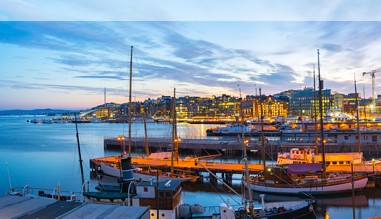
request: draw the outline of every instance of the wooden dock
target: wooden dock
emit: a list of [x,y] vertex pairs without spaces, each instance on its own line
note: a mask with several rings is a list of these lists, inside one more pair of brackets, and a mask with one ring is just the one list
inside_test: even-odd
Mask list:
[[[207,172],[202,166],[204,166],[210,170],[214,172],[221,172],[242,173],[244,169],[244,163],[226,163],[218,162],[198,161],[203,165],[199,165],[192,159],[186,159],[178,162],[174,161],[174,165],[173,168],[203,172]],[[132,157],[132,164],[138,167],[148,167],[148,166],[156,168],[169,168],[171,165],[171,160],[153,159],[146,158],[140,157]],[[373,165],[367,164],[368,165],[363,164],[353,165],[353,172],[360,173],[381,173],[381,163]],[[108,163],[120,163],[120,156],[107,156],[109,157],[96,158],[90,159],[90,164],[91,168],[95,168],[99,166],[101,162]],[[329,165],[327,168],[327,172],[351,172],[351,165],[347,164],[343,164],[341,165]],[[263,164],[248,164],[248,168],[250,173],[258,173],[263,171]]]
[[[185,159],[178,162],[174,161],[173,168],[177,169],[188,170],[198,172],[208,172],[201,166],[204,166],[213,172],[217,172],[221,173],[224,172],[228,172],[237,174],[241,174],[244,169],[244,163],[223,163],[217,162],[199,161],[197,162],[193,159]],[[155,159],[132,157],[132,164],[138,167],[149,167],[161,169],[168,169],[171,165],[171,160],[165,159]],[[110,156],[106,157],[90,159],[90,167],[95,168],[99,166],[101,162],[108,163],[120,163],[120,156]],[[248,168],[251,173],[258,173],[263,170],[263,164],[249,164]],[[202,164],[200,166],[198,162]]]

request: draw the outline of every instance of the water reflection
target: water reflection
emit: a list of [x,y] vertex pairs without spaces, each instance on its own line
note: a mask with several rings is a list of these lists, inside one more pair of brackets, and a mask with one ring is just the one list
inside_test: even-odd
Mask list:
[[[12,185],[16,187],[28,184],[34,187],[53,188],[60,184],[62,188],[68,191],[81,191],[81,184],[74,124],[36,124],[26,123],[26,117],[0,117],[0,162],[2,166],[0,170],[0,192],[2,196],[9,189],[8,175],[4,163],[8,162]],[[82,157],[85,165],[86,181],[90,178],[88,161],[92,158],[113,155],[119,155],[121,151],[104,151],[103,142],[104,137],[114,137],[120,135],[127,135],[127,126],[123,124],[104,124],[79,124],[79,133],[82,150]],[[242,202],[241,198],[229,191],[221,185],[215,186],[206,183],[204,184],[184,184],[183,201],[191,204],[200,203],[207,206],[216,206],[229,197],[232,204],[237,204]],[[365,189],[360,193],[356,193],[355,200],[355,212],[356,218],[369,218],[381,215],[381,189],[377,188]],[[330,218],[352,218],[351,196],[339,196],[335,195],[331,197],[318,198],[317,211],[319,218],[324,218],[325,212],[329,212]],[[152,123],[148,125],[149,137],[161,137],[166,136],[170,139],[170,125]],[[214,161],[233,162],[242,162],[242,157],[220,156]],[[143,124],[133,123],[133,136],[144,136]],[[240,175],[234,175],[233,186],[236,191],[241,192]],[[186,129],[202,130],[202,125],[187,125],[182,129],[184,133],[179,136],[190,137],[185,135]],[[259,162],[260,156],[250,152],[249,157],[251,163]],[[194,135],[205,135],[205,131],[198,132],[192,131]],[[269,195],[265,195],[267,201],[277,200]],[[282,197],[286,200],[291,200],[293,197]],[[209,127],[205,125],[204,130]],[[270,159],[266,163],[271,163]],[[96,181],[92,180],[93,185]]]

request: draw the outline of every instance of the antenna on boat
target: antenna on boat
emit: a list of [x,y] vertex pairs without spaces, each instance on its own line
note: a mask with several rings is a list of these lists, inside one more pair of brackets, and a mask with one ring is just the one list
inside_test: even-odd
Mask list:
[[325,151],[324,132],[324,125],[323,116],[322,97],[323,81],[321,80],[320,69],[320,61],[319,54],[320,56],[319,49],[317,49],[318,61],[318,73],[319,91],[319,102],[320,120],[321,139],[322,155],[323,177],[327,176],[326,175],[326,168]]
[[[129,102],[128,109],[129,107],[128,114],[129,123],[128,138],[128,152],[129,158],[131,155],[131,130],[132,112],[131,114],[132,109],[132,105],[131,101],[132,97],[132,60],[133,50],[133,46],[131,46],[130,59],[130,73],[129,90]],[[125,152],[125,147],[124,149],[124,154]]]
[[84,185],[84,174],[82,162],[83,162],[82,159],[81,155],[80,144],[78,131],[78,127],[77,123],[78,125],[76,114],[74,113],[75,124],[76,130],[77,145],[78,149],[79,159],[81,174],[82,185]]
[[361,147],[360,144],[361,138],[360,140],[361,136],[360,132],[359,117],[358,100],[358,98],[357,87],[355,74],[354,73],[354,77],[355,93],[356,102],[355,100],[356,113],[356,117],[357,131],[357,136],[358,134],[357,141],[358,152],[360,155],[361,151]]

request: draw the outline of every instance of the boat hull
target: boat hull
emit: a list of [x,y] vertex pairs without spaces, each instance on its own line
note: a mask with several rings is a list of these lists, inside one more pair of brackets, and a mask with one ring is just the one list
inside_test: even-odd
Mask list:
[[[250,183],[250,189],[257,192],[269,193],[289,195],[300,195],[306,193],[313,195],[325,195],[343,193],[347,193],[352,191],[352,181],[345,181],[344,183],[340,183],[329,185],[317,185],[306,186],[308,185],[298,187],[282,186],[277,186],[277,184],[264,184]],[[368,178],[363,178],[354,180],[354,189],[359,190],[363,189],[367,185]],[[244,181],[244,183],[247,188],[247,185]]]
[[[103,172],[103,174],[105,174],[109,176],[116,177],[118,178],[121,177],[121,173],[120,169],[110,165],[106,164],[102,162],[101,164],[100,162],[100,168]],[[153,175],[136,172],[133,172],[133,177],[135,180],[142,181],[152,181],[153,178],[156,178],[156,175]],[[172,179],[178,179],[182,181],[183,182],[187,182],[193,180],[192,178],[188,177],[182,177],[178,178],[167,176],[159,176],[159,179],[160,181]]]
[[314,209],[317,201],[311,200],[306,200],[304,201],[291,201],[279,202],[265,203],[262,211],[262,208],[254,209],[254,215],[256,216],[251,217],[247,215],[248,213],[244,208],[240,208],[237,212],[231,206],[229,207],[224,204],[220,204],[220,214],[221,218],[256,218],[279,219],[287,219],[291,218],[306,219],[312,219],[316,218],[316,213],[315,215]]
[[315,219],[316,217],[316,215],[314,211],[314,208],[317,202],[310,200],[309,201],[305,201],[304,207],[296,208],[290,211],[286,211],[282,213],[275,214],[266,216],[266,218],[271,219],[287,219],[291,218],[306,219]]

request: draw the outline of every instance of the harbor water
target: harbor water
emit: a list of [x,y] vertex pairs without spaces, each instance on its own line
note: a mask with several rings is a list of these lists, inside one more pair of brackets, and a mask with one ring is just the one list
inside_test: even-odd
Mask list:
[[[55,189],[59,184],[62,191],[81,191],[81,181],[75,124],[71,123],[33,124],[25,121],[35,118],[32,116],[0,116],[0,195],[4,195],[8,192],[10,187],[21,187],[28,185],[33,188]],[[118,155],[118,151],[105,151],[103,144],[104,137],[128,136],[128,124],[96,123],[82,123],[78,125],[80,142],[85,175],[85,179],[95,186],[96,180],[90,178],[89,159],[99,157],[114,155]],[[204,206],[212,212],[213,206],[217,206],[228,199],[232,205],[238,205],[243,201],[240,197],[231,193],[228,189],[221,185],[215,186],[207,182],[203,184],[185,184],[182,197],[183,203],[193,204],[197,203]],[[353,214],[352,195],[318,198],[316,212],[318,218],[324,218],[328,211],[329,218],[352,218]],[[355,204],[354,208],[356,218],[370,218],[381,216],[381,188],[368,188],[355,194]],[[182,138],[206,138],[206,130],[214,125],[188,124],[178,124],[178,135]],[[169,124],[147,123],[148,137],[171,137],[171,128]],[[140,123],[132,123],[132,137],[144,137],[144,125]],[[283,201],[296,199],[292,197],[265,195],[266,201]],[[216,158],[216,161],[223,161],[236,162],[240,161],[241,157],[224,157]],[[232,183],[235,189],[240,190],[240,181],[238,175]],[[258,158],[253,154],[249,154],[249,162],[258,162]],[[258,195],[254,193],[255,205],[259,206]]]

